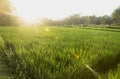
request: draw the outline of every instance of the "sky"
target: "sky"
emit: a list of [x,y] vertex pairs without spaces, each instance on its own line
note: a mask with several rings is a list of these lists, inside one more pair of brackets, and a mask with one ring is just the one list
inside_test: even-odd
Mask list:
[[47,17],[45,18],[58,19],[63,18],[69,16],[69,15],[77,13],[81,15],[93,15],[100,16],[107,15],[111,15],[115,8],[116,9],[119,5],[120,7],[120,0],[13,0],[13,4],[16,10],[15,14],[29,20],[34,20],[40,18]]

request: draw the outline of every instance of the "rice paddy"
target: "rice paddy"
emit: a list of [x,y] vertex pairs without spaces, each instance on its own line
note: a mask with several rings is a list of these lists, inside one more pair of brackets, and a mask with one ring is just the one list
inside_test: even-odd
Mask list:
[[2,60],[2,62],[6,65],[8,69],[7,72],[15,79],[120,79],[120,64],[119,66],[120,60],[120,29],[115,29],[107,28],[107,31],[105,28],[97,30],[96,29],[73,27],[65,28],[67,27],[59,27],[51,26],[53,27],[46,26],[42,27],[38,27],[32,26],[34,27],[0,27],[0,53]]

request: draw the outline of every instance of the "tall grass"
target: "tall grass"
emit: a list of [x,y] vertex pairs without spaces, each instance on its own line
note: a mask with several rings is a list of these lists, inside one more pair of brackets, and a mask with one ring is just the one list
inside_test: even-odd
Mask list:
[[110,70],[114,70],[114,71],[118,68],[118,64],[120,61],[119,54],[120,56],[120,48],[119,50],[120,44],[120,39],[119,41],[120,36],[120,32],[103,31],[99,30],[81,29],[75,28],[55,27],[37,27],[37,29],[33,27],[10,27],[12,28],[6,27],[1,27],[0,29],[0,33],[4,43],[4,55],[5,59],[4,59],[7,64],[10,73],[13,74],[16,79],[96,79],[102,75],[109,73]]

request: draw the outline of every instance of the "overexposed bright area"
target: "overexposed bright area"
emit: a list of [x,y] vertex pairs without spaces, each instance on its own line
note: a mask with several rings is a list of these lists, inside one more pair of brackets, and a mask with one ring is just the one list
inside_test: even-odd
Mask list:
[[70,15],[76,13],[80,13],[82,15],[93,15],[100,16],[107,15],[111,15],[111,14],[114,10],[116,8],[119,6],[120,6],[120,0],[13,0],[14,7],[16,8],[16,14],[28,20],[34,21],[38,19],[38,18],[42,18],[44,17],[48,18],[57,19],[69,16]]

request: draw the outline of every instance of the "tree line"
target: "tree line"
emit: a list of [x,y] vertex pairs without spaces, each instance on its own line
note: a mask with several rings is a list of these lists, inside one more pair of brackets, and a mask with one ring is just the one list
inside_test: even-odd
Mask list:
[[[40,19],[40,25],[44,25],[55,26],[68,26],[81,25],[85,25],[83,26],[87,25],[91,25],[89,24],[96,25],[120,25],[120,7],[116,8],[118,9],[115,9],[111,16],[106,15],[102,16],[94,16],[96,15],[88,16],[82,16],[79,14],[74,14],[67,17],[63,19],[58,20],[54,20],[46,18]],[[19,24],[23,23],[18,16],[13,15],[13,12],[14,8],[11,4],[11,1],[9,0],[0,0],[0,26],[6,26],[21,25]]]
[[97,17],[98,16],[92,15],[94,16],[80,16],[80,14],[74,14],[72,15],[60,20],[54,20],[45,18],[40,20],[41,21],[41,25],[47,25],[51,26],[49,25],[62,26],[67,26],[82,25],[88,25],[92,24],[97,25],[102,25],[100,24],[105,25],[111,25],[112,24],[112,20],[110,16],[106,15]]
[[80,16],[80,14],[74,14],[67,17],[63,19],[59,20],[55,20],[44,18],[40,20],[41,25],[45,25],[54,26],[52,25],[57,26],[71,26],[78,25],[76,26],[81,25],[79,26],[84,25],[84,26],[89,25],[120,25],[120,7],[116,8],[118,9],[115,9],[111,16],[106,15],[102,16],[94,16],[96,15],[88,16]]
[[73,26],[77,25],[78,27],[78,25],[82,26],[93,25],[107,25],[105,26],[112,25],[120,25],[120,7],[118,7],[118,8],[114,10],[111,16],[106,15],[102,16],[94,16],[96,15],[88,16],[82,16],[79,14],[74,14],[67,17],[63,19],[59,20],[55,20],[44,18],[39,21],[41,21],[41,25],[45,25],[54,26],[52,25],[57,26]]

